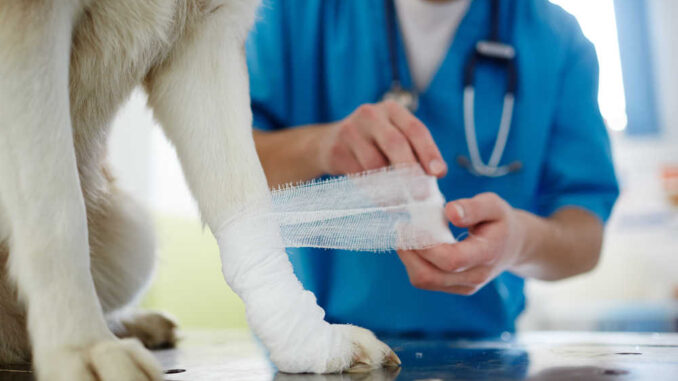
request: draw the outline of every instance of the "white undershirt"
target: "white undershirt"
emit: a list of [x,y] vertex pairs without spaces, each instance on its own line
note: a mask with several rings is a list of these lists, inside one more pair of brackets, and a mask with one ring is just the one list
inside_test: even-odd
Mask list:
[[458,26],[466,13],[471,0],[451,0],[440,2],[425,0],[395,0],[397,14],[400,26],[400,30],[404,40],[406,53],[411,76],[418,91],[422,91],[426,89],[447,53]]

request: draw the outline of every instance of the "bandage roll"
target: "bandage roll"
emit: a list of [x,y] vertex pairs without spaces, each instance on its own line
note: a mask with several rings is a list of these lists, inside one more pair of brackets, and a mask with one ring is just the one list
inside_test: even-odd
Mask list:
[[[438,187],[436,178],[425,174],[419,165],[408,165],[319,181],[286,186],[273,191],[270,199],[251,205],[235,217],[274,221],[280,228],[283,242],[286,247],[307,247],[367,251],[386,251],[398,249],[421,249],[444,243],[454,243],[455,240],[450,231],[444,215],[444,199]],[[263,202],[271,206],[268,212],[261,213]]]

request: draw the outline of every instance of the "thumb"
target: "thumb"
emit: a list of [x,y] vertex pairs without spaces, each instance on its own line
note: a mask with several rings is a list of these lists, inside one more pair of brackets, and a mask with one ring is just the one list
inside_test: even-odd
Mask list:
[[509,206],[502,198],[493,193],[482,193],[472,198],[464,199],[459,199],[448,203],[445,208],[445,212],[447,217],[453,225],[464,228],[473,226],[483,222],[491,221],[501,219],[506,213]]

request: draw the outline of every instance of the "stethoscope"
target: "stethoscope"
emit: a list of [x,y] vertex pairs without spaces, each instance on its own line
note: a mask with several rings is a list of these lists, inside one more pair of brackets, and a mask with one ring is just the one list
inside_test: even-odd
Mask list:
[[[463,114],[465,135],[470,159],[462,155],[457,156],[457,163],[474,175],[488,177],[499,177],[518,171],[522,168],[522,164],[519,160],[506,165],[499,165],[505,149],[511,126],[511,122],[513,114],[517,81],[517,71],[515,65],[516,52],[514,47],[501,41],[499,37],[499,0],[491,0],[491,31],[489,40],[481,40],[476,43],[475,49],[467,59],[464,69]],[[475,93],[474,78],[476,65],[483,60],[503,65],[507,73],[507,86],[504,97],[500,124],[492,153],[487,164],[482,160],[477,143],[474,110]],[[383,96],[384,100],[394,100],[414,112],[418,106],[418,96],[415,91],[403,88],[398,69],[395,12],[393,0],[385,0],[389,54],[392,76],[391,87]]]

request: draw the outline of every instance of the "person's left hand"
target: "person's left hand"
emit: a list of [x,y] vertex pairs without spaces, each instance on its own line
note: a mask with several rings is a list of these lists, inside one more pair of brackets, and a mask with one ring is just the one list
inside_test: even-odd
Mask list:
[[445,244],[424,250],[398,251],[398,254],[405,266],[412,284],[417,288],[466,295],[471,295],[504,271],[519,263],[524,244],[525,233],[518,211],[512,208],[509,204],[494,193],[484,193],[469,199],[460,199],[447,204],[444,212],[452,224],[458,227],[468,228],[470,236],[461,242],[450,244]]

